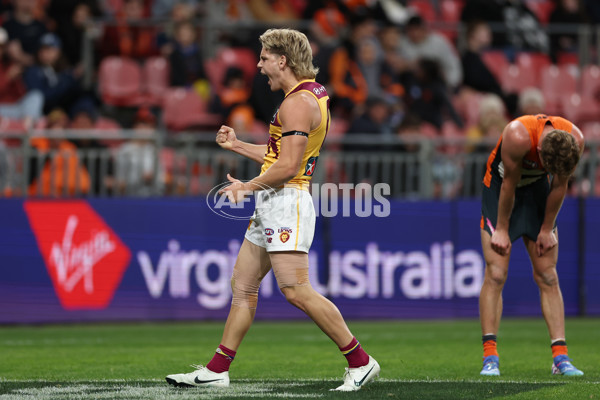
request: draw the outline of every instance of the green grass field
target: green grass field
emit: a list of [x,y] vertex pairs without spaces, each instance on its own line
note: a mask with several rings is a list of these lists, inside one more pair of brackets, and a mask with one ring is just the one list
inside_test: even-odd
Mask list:
[[174,399],[319,398],[330,399],[600,399],[600,356],[598,345],[600,334],[600,319],[571,319],[566,322],[570,354],[576,366],[585,371],[585,376],[570,378],[550,375],[551,355],[545,325],[541,319],[504,319],[499,336],[502,377],[480,378],[481,356],[479,325],[475,320],[441,321],[349,322],[350,327],[368,352],[378,360],[382,367],[381,378],[356,393],[335,393],[327,391],[339,384],[346,364],[336,347],[311,322],[256,322],[239,350],[231,371],[231,387],[227,389],[173,388],[164,383],[164,375],[192,371],[188,364],[207,363],[219,342],[223,324],[211,322],[143,324],[103,324],[0,327],[0,399]]

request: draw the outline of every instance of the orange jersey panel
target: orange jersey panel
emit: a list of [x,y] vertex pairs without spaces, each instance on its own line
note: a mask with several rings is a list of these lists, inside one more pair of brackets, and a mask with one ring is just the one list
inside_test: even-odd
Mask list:
[[[545,126],[549,123],[556,129],[562,130],[571,133],[574,125],[569,121],[561,117],[555,116],[548,116],[541,114],[536,115],[528,115],[520,117],[515,120],[523,124],[529,133],[531,143],[529,153],[523,158],[522,167],[522,176],[518,186],[523,186],[536,181],[541,177],[547,174],[541,165],[537,148],[543,131]],[[490,185],[493,174],[501,180],[503,177],[503,166],[501,158],[502,140],[502,135],[496,146],[489,156],[486,166],[486,171],[483,182],[488,188]]]

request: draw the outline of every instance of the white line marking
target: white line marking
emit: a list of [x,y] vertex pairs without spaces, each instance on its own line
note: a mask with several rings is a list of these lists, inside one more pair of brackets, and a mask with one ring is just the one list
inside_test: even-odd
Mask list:
[[[582,381],[584,380],[558,380],[562,378],[557,376],[557,380],[511,380],[491,378],[471,379],[403,379],[379,378],[374,382],[395,383],[479,383],[486,384],[490,383],[495,384],[499,383],[522,384],[566,384],[572,382],[591,384],[598,385],[600,382]],[[129,383],[163,383],[167,385],[164,379],[155,378],[147,379],[118,379],[96,380],[75,380],[71,381],[49,380],[33,380],[5,379],[0,377],[0,382],[5,383],[48,383],[53,384],[57,383],[82,384],[87,384],[91,383],[100,384]],[[305,383],[326,382],[336,382],[341,381],[341,378],[325,378],[321,379],[313,378],[305,378],[301,379],[269,379],[265,380],[247,379],[231,379],[232,386],[236,383],[254,383],[269,384],[276,385],[281,384],[290,385],[294,384],[301,385]]]

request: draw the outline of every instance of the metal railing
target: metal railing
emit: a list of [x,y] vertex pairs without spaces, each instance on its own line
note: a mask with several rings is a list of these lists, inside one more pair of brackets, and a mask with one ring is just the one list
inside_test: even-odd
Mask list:
[[[184,133],[166,140],[161,132],[139,132],[128,130],[117,132],[87,131],[36,131],[25,134],[3,133],[0,137],[5,139],[10,145],[0,149],[0,196],[32,197],[183,196],[205,195],[215,186],[226,181],[227,172],[241,180],[251,179],[259,173],[259,164],[236,154],[222,150],[214,142],[214,133]],[[463,138],[449,139],[428,139],[420,136],[387,138],[370,135],[351,135],[339,138],[328,139],[321,153],[313,180],[316,183],[389,183],[392,198],[417,199],[476,197],[481,194],[481,182],[490,150],[496,143],[488,141],[475,142]],[[575,173],[569,194],[580,196],[600,196],[600,142],[586,143],[587,149]],[[95,146],[86,147],[92,139],[98,142]]]

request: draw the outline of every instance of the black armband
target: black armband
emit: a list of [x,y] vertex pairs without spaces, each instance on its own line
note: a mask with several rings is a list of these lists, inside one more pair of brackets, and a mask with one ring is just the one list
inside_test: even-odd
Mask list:
[[295,136],[295,135],[307,137],[310,135],[308,133],[301,131],[297,131],[293,130],[295,131],[290,131],[282,133],[282,137],[291,136]]

